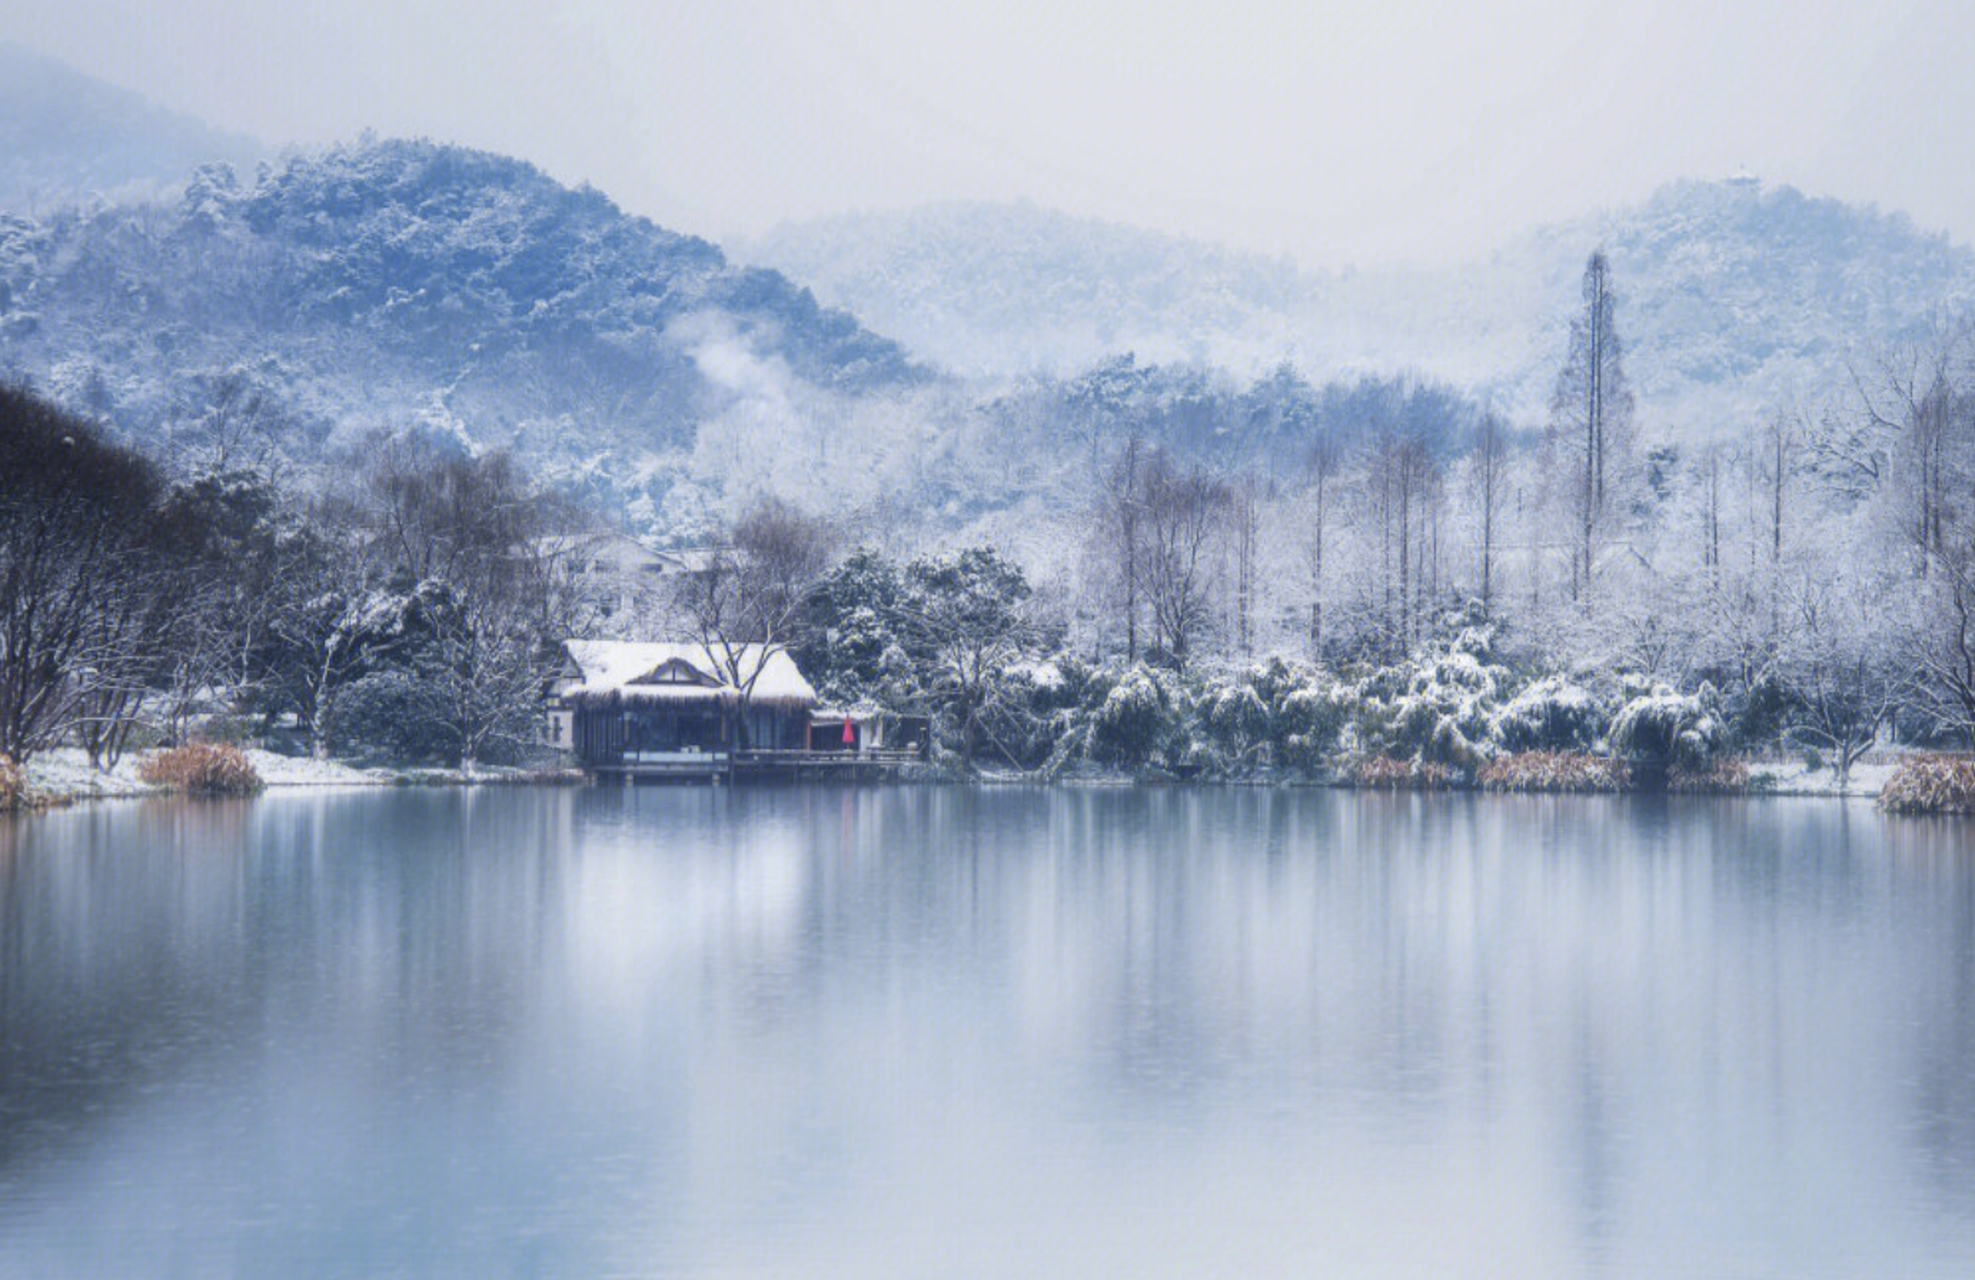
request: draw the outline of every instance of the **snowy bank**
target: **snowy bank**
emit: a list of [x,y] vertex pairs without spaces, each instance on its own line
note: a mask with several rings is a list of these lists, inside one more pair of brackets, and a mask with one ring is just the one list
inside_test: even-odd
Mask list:
[[[412,785],[475,785],[531,782],[569,784],[585,780],[580,771],[481,767],[470,771],[428,768],[389,769],[360,767],[337,761],[285,755],[251,747],[243,752],[266,788],[325,788]],[[131,752],[108,771],[94,770],[80,748],[59,748],[35,754],[24,768],[30,792],[40,802],[61,803],[82,799],[127,798],[165,794],[165,789],[143,781],[140,771],[155,752]]]

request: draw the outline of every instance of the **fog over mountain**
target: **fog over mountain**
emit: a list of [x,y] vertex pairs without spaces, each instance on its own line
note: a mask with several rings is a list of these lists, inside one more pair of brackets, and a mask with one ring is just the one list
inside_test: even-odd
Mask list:
[[1710,432],[1725,417],[1754,411],[1780,397],[1812,400],[1842,384],[1855,348],[1908,335],[1943,308],[1975,297],[1975,253],[1894,214],[1741,179],[1673,182],[1641,205],[1541,227],[1467,267],[1309,274],[1287,262],[1023,205],[951,204],[896,214],[850,215],[786,227],[736,252],[776,267],[933,361],[980,376],[1078,368],[1125,350],[1152,361],[1201,361],[1252,375],[1285,359],[1318,378],[1342,372],[1416,370],[1469,388],[1526,423],[1543,418],[1586,256],[1601,245],[1610,253],[1620,298],[1619,321],[1647,430],[1677,436]]
[[200,164],[222,162],[248,170],[266,151],[256,140],[216,130],[193,118],[161,108],[137,94],[90,77],[62,63],[10,43],[0,42],[0,210],[45,211],[92,198],[119,200],[154,198],[182,185]]
[[34,141],[10,154],[0,215],[0,370],[163,450],[205,447],[249,418],[293,466],[319,468],[379,430],[419,432],[469,449],[508,448],[616,518],[664,537],[692,537],[750,495],[778,491],[836,511],[900,509],[949,532],[988,520],[1000,536],[1041,538],[1036,516],[1082,503],[1099,437],[1128,429],[1217,465],[1297,466],[1317,433],[1357,434],[1394,415],[1456,453],[1484,404],[1528,430],[1543,425],[1587,253],[1609,248],[1643,437],[1684,442],[1742,428],[1786,401],[1809,408],[1846,393],[1849,364],[1975,295],[1975,253],[1902,217],[1744,180],[1672,183],[1643,205],[1543,227],[1466,267],[1306,273],[1291,263],[1020,204],[954,204],[796,225],[740,248],[741,266],[708,241],[626,214],[601,192],[564,187],[523,161],[431,142],[369,139],[265,162],[252,144],[210,132],[72,71],[12,51],[24,73],[0,100],[0,135]]

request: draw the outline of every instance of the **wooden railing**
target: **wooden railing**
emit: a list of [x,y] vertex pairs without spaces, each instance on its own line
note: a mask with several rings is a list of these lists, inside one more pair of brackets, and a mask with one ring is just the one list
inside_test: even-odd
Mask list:
[[854,751],[764,750],[744,750],[735,753],[736,763],[743,766],[814,768],[824,768],[879,764],[895,765],[922,761],[923,755],[916,750],[896,749],[867,749]]

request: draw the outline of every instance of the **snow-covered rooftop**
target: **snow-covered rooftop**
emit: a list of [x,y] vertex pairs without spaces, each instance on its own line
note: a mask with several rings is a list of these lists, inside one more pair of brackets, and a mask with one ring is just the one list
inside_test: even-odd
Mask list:
[[562,688],[564,698],[593,699],[616,694],[630,701],[686,701],[727,700],[740,696],[731,675],[737,672],[743,685],[753,676],[751,695],[753,701],[814,704],[816,693],[785,648],[752,644],[735,646],[731,664],[724,649],[712,650],[699,642],[650,642],[603,640],[570,640],[564,646],[579,675],[576,681]]

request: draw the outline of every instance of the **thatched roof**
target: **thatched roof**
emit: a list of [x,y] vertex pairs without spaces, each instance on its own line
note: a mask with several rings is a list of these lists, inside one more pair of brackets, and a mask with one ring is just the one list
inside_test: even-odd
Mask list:
[[[728,677],[730,670],[723,651],[718,657],[698,642],[639,642],[600,640],[570,640],[564,646],[573,671],[559,694],[565,701],[583,706],[609,702],[690,705],[731,705],[742,692]],[[734,664],[745,686],[753,676],[750,704],[798,710],[814,706],[817,695],[786,650],[746,644],[736,648]]]

